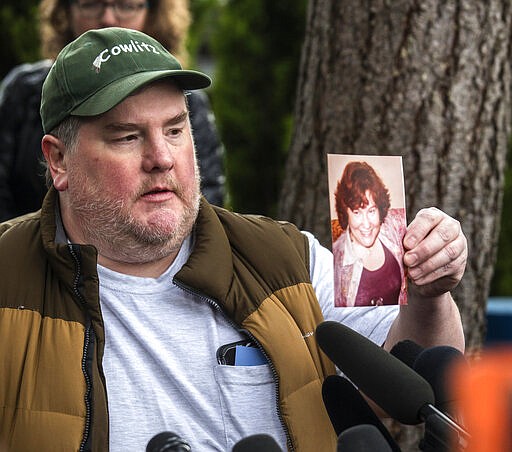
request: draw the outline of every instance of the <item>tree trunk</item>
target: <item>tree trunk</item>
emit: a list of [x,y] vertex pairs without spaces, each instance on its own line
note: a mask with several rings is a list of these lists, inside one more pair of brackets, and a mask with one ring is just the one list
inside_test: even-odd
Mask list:
[[326,153],[403,155],[408,221],[423,207],[436,206],[459,220],[468,239],[469,255],[465,276],[453,294],[461,310],[468,349],[477,350],[485,337],[485,308],[495,260],[502,198],[508,134],[511,120],[510,108],[511,4],[506,0],[471,0],[459,1],[423,0],[369,0],[364,2],[345,0],[310,0],[299,78],[295,116],[295,126],[279,203],[279,216],[315,233],[322,243],[331,246]]

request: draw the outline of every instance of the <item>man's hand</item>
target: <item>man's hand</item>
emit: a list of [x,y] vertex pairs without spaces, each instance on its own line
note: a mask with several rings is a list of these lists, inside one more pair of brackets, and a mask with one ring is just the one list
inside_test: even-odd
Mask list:
[[463,233],[459,222],[438,209],[431,207],[419,211],[415,218],[409,225],[403,241],[405,249],[404,262],[408,269],[408,275],[410,280],[415,286],[416,291],[424,297],[437,297],[456,288],[464,273],[468,254],[466,238]]

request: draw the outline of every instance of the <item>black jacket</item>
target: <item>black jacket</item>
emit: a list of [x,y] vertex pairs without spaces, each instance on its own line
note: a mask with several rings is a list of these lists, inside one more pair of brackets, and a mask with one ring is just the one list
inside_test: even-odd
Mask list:
[[[43,133],[39,112],[42,84],[52,64],[52,60],[45,60],[34,63],[20,65],[11,70],[2,83],[0,91],[0,222],[30,212],[38,210],[47,191],[45,183],[45,169],[42,162],[41,140]],[[193,133],[201,176],[201,188],[204,195],[211,204],[222,206],[224,197],[224,167],[223,163],[224,149],[217,132],[214,118],[207,95],[201,91],[194,91],[187,96]]]

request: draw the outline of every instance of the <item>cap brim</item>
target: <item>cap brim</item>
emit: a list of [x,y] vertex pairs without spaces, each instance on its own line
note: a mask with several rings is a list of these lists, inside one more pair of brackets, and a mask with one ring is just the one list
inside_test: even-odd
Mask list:
[[161,71],[152,71],[135,73],[115,81],[104,87],[96,92],[69,113],[72,115],[81,116],[94,116],[104,113],[114,107],[139,88],[150,82],[165,78],[172,78],[182,90],[193,90],[206,88],[211,85],[211,79],[206,75],[200,72],[188,70],[169,70]]

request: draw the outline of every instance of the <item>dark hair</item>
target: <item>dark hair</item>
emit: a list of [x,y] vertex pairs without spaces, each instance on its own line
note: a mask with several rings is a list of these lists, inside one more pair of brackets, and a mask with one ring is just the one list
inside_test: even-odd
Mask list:
[[381,225],[387,215],[390,205],[390,195],[382,180],[368,163],[354,161],[347,164],[339,181],[335,193],[335,205],[339,223],[341,227],[345,230],[348,224],[348,216],[347,212],[348,208],[355,210],[366,206],[369,202],[365,194],[367,190],[371,193],[379,211]]
[[[187,57],[185,49],[185,40],[191,21],[191,16],[188,5],[188,0],[148,0],[148,11],[143,32],[149,35],[158,41],[171,53],[178,58],[184,68],[187,62]],[[39,6],[41,51],[43,57],[54,59],[63,47],[74,39],[70,16],[71,0],[42,0]]]

